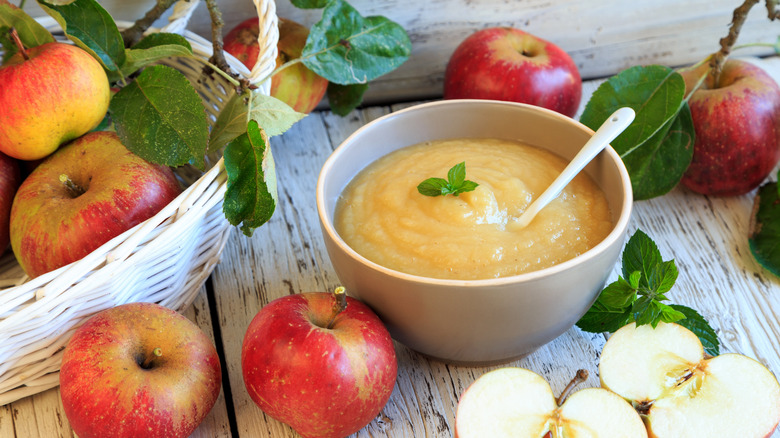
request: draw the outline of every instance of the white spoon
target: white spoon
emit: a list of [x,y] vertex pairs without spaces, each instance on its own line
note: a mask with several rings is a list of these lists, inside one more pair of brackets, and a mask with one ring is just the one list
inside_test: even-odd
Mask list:
[[558,196],[568,183],[600,152],[613,140],[628,127],[635,117],[635,113],[631,108],[625,107],[617,110],[603,123],[562,172],[544,192],[530,204],[528,208],[513,222],[513,226],[523,228],[530,223],[541,209]]

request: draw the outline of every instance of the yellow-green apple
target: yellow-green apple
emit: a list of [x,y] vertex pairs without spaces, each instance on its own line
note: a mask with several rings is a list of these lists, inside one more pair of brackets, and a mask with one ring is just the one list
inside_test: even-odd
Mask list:
[[243,341],[241,363],[245,385],[253,401],[268,415],[287,424],[306,438],[340,438],[356,432],[372,421],[388,401],[396,380],[397,364],[393,343],[388,331],[373,311],[360,301],[344,295],[342,287],[333,294],[319,292],[290,295],[274,300],[262,308],[250,323]]
[[582,82],[577,66],[567,52],[550,42],[516,28],[504,27],[491,27],[474,32],[459,44],[451,56],[446,67],[444,79],[444,99],[488,99],[518,102],[544,107],[571,117],[577,113],[582,94]]
[[0,254],[8,247],[10,242],[9,231],[9,225],[10,215],[13,199],[21,181],[21,176],[20,167],[18,161],[0,152]]
[[551,387],[543,377],[529,370],[516,367],[504,367],[485,373],[472,383],[462,395],[457,407],[455,423],[455,438],[505,438],[647,438],[647,432],[641,418],[629,403],[613,393],[601,388],[589,388],[578,391],[567,397],[561,405],[554,396]]
[[11,208],[10,231],[12,248],[20,265],[29,276],[35,277],[80,259],[109,240],[152,216],[169,203],[181,192],[180,185],[170,168],[150,163],[127,150],[115,132],[99,131],[86,134],[62,147],[35,168],[19,187]]
[[[314,110],[322,99],[328,87],[328,81],[310,70],[302,63],[296,63],[278,72],[272,77],[270,95],[284,102],[295,110],[302,113],[309,113]],[[251,69],[256,63],[259,51],[257,39],[259,33],[258,18],[250,18],[240,23],[227,34],[224,39],[224,50],[234,56]],[[309,34],[308,28],[294,21],[279,17],[279,38],[277,46],[278,52],[276,63],[277,68],[288,61],[300,58]]]
[[736,353],[723,354],[713,357],[705,356],[701,342],[693,332],[677,324],[661,322],[655,329],[648,325],[637,326],[633,323],[625,326],[613,334],[604,346],[600,360],[599,369],[602,386],[631,402],[644,417],[650,437],[662,438],[737,437],[768,437],[773,433],[780,418],[780,386],[774,375],[758,361]]
[[9,156],[24,160],[40,159],[50,154],[62,144],[78,137],[95,128],[105,117],[110,98],[108,78],[100,63],[84,50],[68,43],[52,42],[25,50],[19,41],[20,50],[0,68],[0,150]]
[[64,351],[60,374],[60,390],[63,408],[73,430],[80,438],[139,437],[187,438],[199,425],[215,404],[221,388],[221,368],[218,354],[212,342],[198,326],[179,313],[154,303],[129,303],[104,310],[91,317],[74,332]]
[[[701,87],[690,96],[689,104],[696,134],[692,161],[681,181],[684,186],[698,193],[719,196],[731,196],[744,194],[757,187],[771,172],[780,159],[780,89],[774,79],[759,67],[745,60],[729,59],[725,64],[717,82],[709,75]],[[710,67],[705,63],[698,67],[681,70],[689,92]]]

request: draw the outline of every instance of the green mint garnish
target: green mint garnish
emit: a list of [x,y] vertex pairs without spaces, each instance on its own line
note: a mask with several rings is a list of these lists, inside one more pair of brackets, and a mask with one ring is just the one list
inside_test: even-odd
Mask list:
[[417,186],[419,193],[423,195],[435,197],[440,195],[444,196],[450,194],[457,196],[461,193],[465,192],[472,191],[479,185],[475,182],[465,179],[466,168],[464,161],[452,167],[448,172],[447,179],[439,178],[428,178]]
[[719,342],[715,332],[704,318],[693,309],[680,305],[669,305],[662,302],[669,300],[665,295],[673,286],[679,274],[673,260],[663,261],[656,245],[643,231],[637,230],[627,243],[623,251],[622,274],[616,281],[606,286],[588,312],[577,322],[577,326],[584,331],[597,333],[604,332],[614,332],[623,326],[635,321],[637,326],[647,324],[656,327],[659,322],[674,322],[683,326],[694,332],[699,337],[708,355],[715,356],[719,354]]

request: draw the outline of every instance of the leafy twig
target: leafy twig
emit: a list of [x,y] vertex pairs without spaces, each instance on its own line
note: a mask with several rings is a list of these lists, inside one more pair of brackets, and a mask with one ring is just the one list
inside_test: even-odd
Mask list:
[[158,0],[155,4],[143,17],[139,19],[130,27],[121,32],[125,47],[130,47],[141,40],[145,31],[166,11],[177,1],[175,0]]

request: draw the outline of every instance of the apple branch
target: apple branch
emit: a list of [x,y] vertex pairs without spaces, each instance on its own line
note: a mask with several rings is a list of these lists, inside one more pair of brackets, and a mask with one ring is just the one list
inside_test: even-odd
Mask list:
[[234,73],[224,57],[224,44],[222,36],[224,22],[222,18],[222,14],[217,4],[217,0],[206,0],[206,4],[210,15],[211,23],[211,32],[213,52],[209,62],[233,78],[238,78],[238,75]]
[[136,43],[142,38],[145,31],[166,11],[171,7],[176,0],[157,0],[156,4],[141,18],[139,19],[130,27],[121,32],[125,46],[126,47],[130,47]]
[[345,288],[340,286],[335,289],[333,294],[335,299],[335,303],[334,303],[331,316],[329,322],[326,326],[327,329],[332,329],[335,322],[337,316],[347,308],[347,304]]

